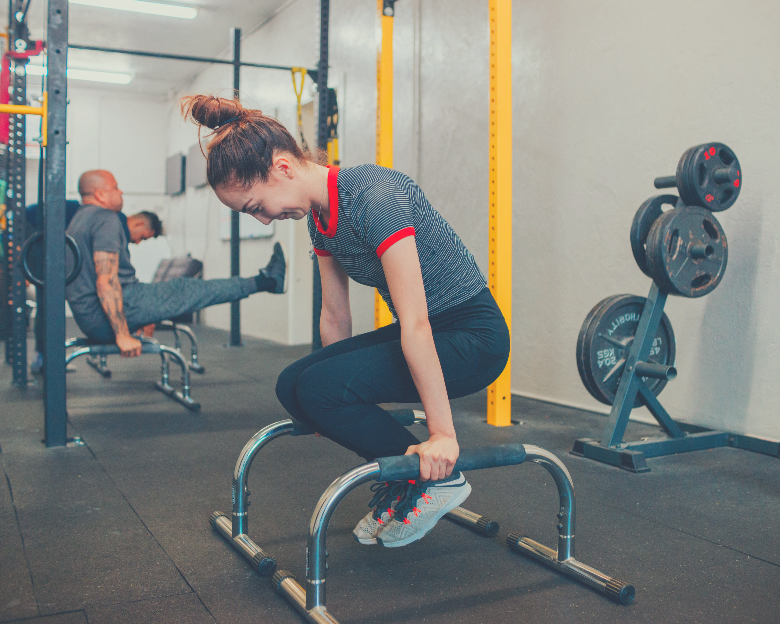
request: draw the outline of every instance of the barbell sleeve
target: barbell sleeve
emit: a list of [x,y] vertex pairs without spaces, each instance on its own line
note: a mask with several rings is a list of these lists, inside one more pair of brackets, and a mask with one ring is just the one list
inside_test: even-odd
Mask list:
[[737,169],[733,167],[726,167],[724,168],[716,169],[712,174],[714,181],[719,184],[730,183],[734,183],[739,177],[739,173]]
[[638,376],[643,377],[648,377],[670,381],[676,378],[677,374],[677,370],[672,366],[663,365],[649,362],[637,362],[635,369]]
[[675,174],[671,176],[667,176],[659,177],[654,180],[654,185],[656,189],[671,188],[676,187],[677,181]]

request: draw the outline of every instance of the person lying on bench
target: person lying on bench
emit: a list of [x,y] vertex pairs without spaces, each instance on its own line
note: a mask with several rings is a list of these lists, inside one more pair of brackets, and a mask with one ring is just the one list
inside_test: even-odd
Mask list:
[[[150,284],[139,282],[129,256],[127,235],[118,216],[123,206],[122,194],[113,175],[105,170],[94,170],[83,173],[79,180],[79,190],[83,206],[76,214],[66,230],[77,242],[83,254],[83,266],[78,276],[66,289],[67,298],[78,326],[90,340],[106,343],[116,342],[123,357],[140,356],[142,344],[131,333],[148,325],[217,304],[237,301],[257,292],[285,293],[286,262],[281,246],[276,242],[269,264],[253,277],[237,277],[209,280],[182,278]],[[127,218],[131,241],[138,236],[138,243],[149,230],[144,230],[134,217]]]

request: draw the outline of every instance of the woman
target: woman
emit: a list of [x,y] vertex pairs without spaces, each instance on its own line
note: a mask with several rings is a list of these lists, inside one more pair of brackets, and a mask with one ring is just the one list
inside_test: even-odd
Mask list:
[[[391,482],[373,486],[372,510],[354,529],[358,542],[397,548],[422,538],[444,514],[461,504],[472,491],[462,474],[452,472],[459,450],[449,400],[487,388],[504,369],[509,355],[509,331],[474,259],[446,221],[430,205],[420,188],[404,174],[372,165],[341,169],[321,166],[299,148],[292,136],[279,122],[232,100],[196,95],[182,101],[183,115],[198,124],[215,130],[208,148],[207,179],[221,201],[235,211],[246,213],[266,224],[276,220],[307,218],[314,252],[319,258],[322,292],[321,333],[323,348],[287,367],[277,381],[277,397],[295,419],[370,461],[378,457],[417,453],[420,458],[420,479],[412,482]],[[397,321],[389,326],[353,337],[347,278],[378,289]],[[430,437],[423,443],[376,404],[391,402],[423,402]]]

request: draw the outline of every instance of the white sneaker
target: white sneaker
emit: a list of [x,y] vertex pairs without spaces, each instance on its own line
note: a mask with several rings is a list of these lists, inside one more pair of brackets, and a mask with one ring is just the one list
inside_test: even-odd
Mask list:
[[406,492],[396,506],[395,511],[387,525],[375,538],[378,543],[386,547],[400,547],[418,540],[425,536],[446,513],[459,506],[471,494],[471,487],[462,474],[458,473],[444,480],[433,482],[424,482],[418,481],[409,483]]
[[407,481],[390,481],[385,483],[378,483],[371,486],[371,491],[376,493],[369,503],[369,507],[375,507],[358,524],[353,531],[353,535],[358,542],[365,545],[372,545],[377,543],[376,536],[386,527],[393,515],[395,507],[405,490]]

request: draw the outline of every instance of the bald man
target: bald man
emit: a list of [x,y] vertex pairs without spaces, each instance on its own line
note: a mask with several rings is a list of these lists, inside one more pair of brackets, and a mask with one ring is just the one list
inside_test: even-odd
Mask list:
[[[212,305],[236,301],[258,292],[283,293],[285,289],[286,261],[280,245],[276,242],[270,263],[254,277],[207,280],[184,278],[150,284],[138,282],[129,256],[128,237],[119,215],[123,206],[123,195],[113,175],[106,170],[94,170],[83,173],[78,183],[83,207],[77,211],[67,230],[76,240],[82,252],[83,264],[79,274],[66,290],[68,301],[78,326],[88,338],[100,343],[115,342],[124,357],[140,356],[142,343],[131,333],[157,322],[196,311]],[[126,219],[131,242],[139,242],[154,235],[155,226],[141,214]]]

